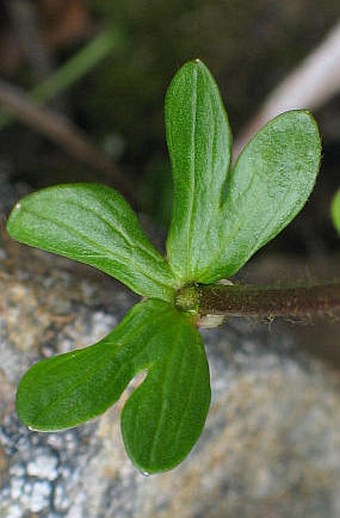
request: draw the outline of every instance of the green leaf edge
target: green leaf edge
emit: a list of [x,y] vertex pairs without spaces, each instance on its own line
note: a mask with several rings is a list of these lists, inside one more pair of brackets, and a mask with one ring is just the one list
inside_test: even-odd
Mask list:
[[[197,330],[187,318],[170,305],[162,301],[150,299],[135,305],[113,331],[97,343],[87,347],[42,360],[35,364],[28,370],[19,383],[16,398],[17,411],[20,419],[31,430],[43,432],[59,431],[75,427],[102,414],[118,401],[129,384],[137,374],[146,370],[148,375],[129,397],[123,408],[121,415],[121,430],[126,451],[131,460],[140,471],[151,473],[158,473],[170,470],[184,460],[195,445],[203,429],[210,404],[211,395],[209,369],[201,337]],[[186,434],[180,433],[179,448],[169,451],[162,448],[163,442],[170,439],[164,433],[159,437],[151,436],[157,452],[156,456],[149,461],[142,452],[130,444],[131,435],[126,418],[136,398],[146,389],[146,394],[140,405],[145,406],[145,396],[149,407],[153,399],[147,391],[149,386],[153,387],[154,380],[162,381],[164,375],[163,366],[167,364],[175,351],[177,364],[182,355],[181,351],[187,339],[193,340],[189,348],[200,360],[198,374],[205,382],[199,385],[199,395],[194,395],[194,414],[180,414],[182,420],[196,423],[194,428],[184,429]],[[104,398],[99,397],[101,403],[96,402],[91,411],[84,412],[83,399],[87,397],[86,393],[97,385],[97,378],[103,379],[104,389],[108,388],[111,354],[119,360],[113,359],[114,369],[111,374],[118,373],[125,354],[127,365],[120,377],[116,378],[112,394],[107,396],[108,391],[104,390]],[[161,404],[177,410],[181,407],[171,405],[172,398],[184,400],[167,384],[168,400]],[[70,415],[54,418],[53,413],[63,408],[64,402]],[[66,388],[62,387],[61,375],[64,369],[68,372],[76,372],[76,376],[66,376]],[[181,334],[182,339],[171,344],[171,332],[177,328]],[[41,397],[49,399],[49,394],[46,390],[46,384],[52,386],[52,398],[44,408]],[[76,359],[87,354],[85,362],[78,373],[79,365]],[[172,417],[172,433],[176,431],[177,422]],[[161,393],[152,391],[158,401],[164,389],[163,384]],[[76,390],[78,384],[85,384],[80,394]],[[98,368],[98,363],[107,365],[106,371]],[[162,344],[165,338],[167,346],[162,353]],[[57,379],[53,380],[52,370],[57,371]],[[89,381],[84,383],[83,372],[87,374]],[[77,411],[79,405],[83,414],[80,419]],[[47,412],[47,419],[40,417]],[[153,415],[153,409],[151,405],[149,413]],[[92,357],[96,361],[93,369]],[[75,406],[69,404],[70,397]],[[164,326],[160,323],[165,316]],[[134,349],[138,355],[133,358]],[[28,409],[27,394],[30,399]],[[34,417],[33,413],[38,409],[38,413]],[[168,334],[162,339],[164,331]],[[197,396],[200,404],[196,406]],[[108,353],[103,358],[103,351]],[[57,385],[57,393],[53,389]],[[33,390],[37,391],[37,399]]]
[[[218,117],[214,111],[215,118],[223,127],[225,142],[225,156],[214,156],[212,160],[207,162],[215,176],[218,169],[218,182],[221,187],[220,191],[214,192],[220,202],[222,200],[224,187],[227,180],[231,165],[232,151],[232,134],[226,109],[216,80],[206,65],[199,59],[194,59],[183,64],[172,79],[166,93],[165,102],[165,115],[166,137],[168,150],[171,161],[174,188],[172,204],[172,214],[166,242],[167,255],[170,266],[180,281],[180,285],[200,279],[194,279],[192,274],[194,270],[193,260],[197,259],[195,249],[201,250],[201,238],[195,245],[194,238],[189,231],[193,226],[197,229],[195,223],[183,216],[182,204],[183,200],[181,194],[180,188],[183,181],[175,171],[183,169],[179,155],[179,149],[173,146],[172,134],[176,126],[171,119],[172,110],[178,110],[177,101],[177,89],[182,80],[195,82],[196,88],[196,97],[198,93],[197,83],[199,78],[205,84],[206,88],[204,94],[201,93],[198,97],[203,97],[204,101],[210,100],[210,110],[218,110]],[[187,234],[186,244],[191,246],[187,251],[184,260],[178,257],[178,244],[175,239],[183,233]],[[216,208],[211,209],[210,227],[217,215],[216,211],[218,208],[216,204]],[[195,155],[194,162],[199,156],[199,147],[197,142],[191,143],[195,149]],[[180,224],[184,225],[182,232],[178,230],[178,223],[176,219],[176,214],[180,214]],[[197,202],[193,196],[190,202],[190,211],[192,212]],[[212,139],[214,145],[221,144],[216,133]],[[192,179],[194,185],[200,185],[193,170]],[[205,213],[202,219],[206,220],[209,215]],[[211,200],[205,209],[211,207]],[[184,160],[189,157],[185,155]],[[186,79],[186,74],[190,75]],[[182,243],[183,237],[179,241]],[[195,164],[190,167],[194,168]]]
[[340,235],[340,188],[335,195],[333,197],[331,205],[331,216],[333,223],[334,227]]
[[[211,401],[211,391],[209,367],[202,339],[196,328],[189,322],[183,314],[178,313],[178,317],[191,333],[195,333],[196,337],[191,341],[187,340],[187,347],[190,342],[192,348],[191,355],[194,350],[196,364],[190,363],[190,376],[194,371],[194,375],[190,380],[190,399],[196,400],[194,411],[188,412],[186,401],[186,410],[177,418],[180,425],[177,429],[176,438],[179,434],[179,430],[183,428],[188,430],[188,426],[181,426],[190,420],[190,433],[186,432],[186,445],[179,455],[177,450],[171,455],[172,442],[165,451],[163,444],[165,437],[157,438],[158,432],[161,428],[163,413],[159,417],[157,433],[153,437],[153,446],[148,451],[147,459],[145,459],[145,450],[136,453],[130,445],[131,417],[141,413],[139,400],[142,393],[147,392],[157,376],[166,376],[166,369],[157,373],[162,365],[155,366],[155,371],[150,371],[143,383],[136,388],[122,409],[121,420],[121,430],[125,447],[128,455],[134,464],[146,474],[160,473],[173,469],[187,457],[198,441],[204,427]],[[167,452],[161,463],[153,455],[155,450],[159,449],[159,440],[162,444],[162,450]],[[178,398],[175,391],[171,390],[172,398]],[[197,375],[200,379],[198,384],[196,380]],[[169,405],[165,404],[163,408],[167,409]],[[195,422],[193,427],[193,417]],[[161,390],[164,391],[164,385]]]
[[[10,237],[24,244],[86,264],[96,268],[126,285],[139,295],[171,302],[173,297],[176,280],[166,260],[151,243],[140,224],[137,216],[120,193],[110,187],[101,184],[80,182],[56,185],[39,190],[24,197],[14,206],[8,218],[6,229]],[[114,254],[110,249],[110,242],[107,238],[107,246],[98,243],[98,250],[101,250],[101,255],[88,254],[87,250],[95,249],[96,242],[92,243],[90,238],[83,236],[84,244],[84,249],[82,258],[78,251],[70,252],[76,241],[82,239],[77,226],[74,231],[78,236],[74,239],[72,232],[72,220],[67,223],[70,228],[70,241],[67,245],[58,243],[59,235],[55,232],[57,245],[51,244],[53,236],[47,239],[42,233],[30,233],[28,218],[25,218],[25,213],[38,220],[46,216],[46,229],[49,224],[63,229],[66,219],[63,213],[42,216],[39,211],[36,215],[30,206],[41,203],[45,204],[51,194],[51,204],[55,203],[55,198],[62,195],[65,190],[65,196],[73,196],[79,200],[79,210],[85,210],[81,204],[82,196],[92,196],[98,198],[98,204],[102,203],[105,196],[117,205],[117,210],[124,214],[131,227],[121,230],[118,226],[112,228],[113,241],[119,235],[128,236],[128,239],[133,239],[133,235],[129,237],[129,232],[136,234],[136,249],[147,257],[147,262],[139,261],[138,256],[132,261],[118,259],[116,270],[112,263],[115,259]],[[112,222],[105,220],[106,213],[100,214],[94,210],[92,218],[102,219],[109,227]],[[108,264],[103,265],[103,258]]]
[[[70,416],[68,425],[65,421],[46,425],[37,422],[37,417],[27,417],[27,393],[29,398],[32,393],[32,384],[37,378],[37,374],[41,377],[41,368],[50,366],[52,370],[59,366],[61,362],[75,359],[84,355],[93,353],[96,349],[95,359],[98,357],[98,351],[103,349],[109,352],[107,362],[111,354],[116,355],[122,350],[131,348],[136,338],[143,337],[142,331],[146,329],[145,320],[149,318],[147,311],[153,311],[157,310],[157,317],[155,318],[153,312],[152,324],[156,326],[157,323],[168,310],[169,304],[159,300],[152,299],[136,303],[127,313],[117,326],[109,333],[96,343],[80,349],[76,349],[66,353],[58,354],[52,357],[41,360],[31,366],[21,379],[18,385],[16,396],[16,405],[18,414],[21,420],[26,426],[32,430],[44,432],[58,431],[75,427],[100,415],[113,405],[118,400],[130,381],[141,371],[149,367],[146,363],[141,366],[134,365],[134,363],[129,362],[130,373],[127,380],[118,397],[114,397],[111,401],[78,420],[75,418],[74,414]],[[91,370],[91,374],[96,373],[97,369]],[[97,358],[101,364],[101,358]],[[72,385],[72,391],[75,389]]]
[[[204,284],[211,284],[221,279],[230,277],[234,275],[263,247],[283,231],[302,210],[310,197],[319,173],[321,158],[321,140],[319,128],[315,119],[309,110],[298,109],[300,110],[289,110],[278,115],[266,123],[247,143],[242,150],[235,163],[229,172],[227,179],[227,188],[230,181],[232,181],[232,176],[243,155],[259,136],[261,132],[275,123],[278,119],[296,114],[302,114],[307,117],[315,131],[315,137],[317,137],[317,148],[314,148],[318,155],[318,160],[314,168],[314,177],[307,193],[302,197],[300,202],[296,203],[296,207],[285,220],[280,227],[275,229],[272,233],[263,240],[259,240],[259,242],[245,258],[240,260],[238,264],[230,267],[226,261],[224,268],[221,267],[219,272],[213,275],[211,273],[212,268],[210,267],[196,274],[193,279],[190,279],[186,282],[200,282]],[[211,264],[216,264],[216,259],[219,255],[223,255],[223,251],[237,241],[237,238],[225,243],[223,236],[220,240],[221,247],[220,252],[215,255]],[[223,211],[227,209],[228,197],[228,193],[220,207],[221,221],[216,223],[222,226],[229,223],[224,218]]]

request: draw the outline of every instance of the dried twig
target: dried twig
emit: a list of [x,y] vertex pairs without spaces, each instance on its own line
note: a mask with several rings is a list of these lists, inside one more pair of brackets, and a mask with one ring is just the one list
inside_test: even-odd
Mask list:
[[275,88],[262,105],[256,114],[243,130],[235,143],[234,150],[236,157],[252,135],[253,135],[269,120],[275,116],[287,110],[300,108],[315,109],[323,105],[340,90],[340,23],[338,23],[319,46],[285,79]]
[[0,103],[18,119],[62,146],[67,152],[94,170],[100,173],[103,179],[111,183],[135,205],[135,200],[133,192],[120,172],[107,155],[93,144],[89,140],[69,119],[47,107],[39,107],[35,105],[30,101],[25,93],[19,89],[1,80],[0,81]]

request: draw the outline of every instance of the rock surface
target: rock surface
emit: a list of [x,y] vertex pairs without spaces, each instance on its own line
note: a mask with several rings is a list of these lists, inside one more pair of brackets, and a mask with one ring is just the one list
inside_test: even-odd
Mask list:
[[[184,463],[172,471],[161,475],[145,477],[133,467],[125,454],[119,428],[120,402],[101,417],[80,427],[60,433],[37,433],[26,430],[15,414],[15,388],[24,371],[37,359],[93,343],[110,331],[121,319],[136,299],[113,281],[89,268],[15,244],[5,239],[0,258],[0,517],[9,518],[219,518],[240,516],[244,518],[339,518],[340,511],[340,371],[327,362],[309,354],[299,347],[296,332],[282,322],[260,323],[236,319],[217,329],[203,332],[211,369],[213,399],[205,429],[198,443]],[[328,326],[328,343],[333,330],[334,348],[339,347],[338,327],[331,322]],[[10,206],[16,193],[8,189],[5,202]],[[309,340],[312,332],[303,331],[304,341]]]
[[2,254],[0,285],[2,295],[0,317],[0,412],[2,420],[0,435],[0,516],[8,518],[156,518],[285,517],[337,518],[340,514],[340,374],[322,361],[298,349],[292,333],[280,322],[265,324],[236,320],[218,329],[203,332],[211,368],[213,400],[205,430],[194,450],[183,464],[171,472],[156,476],[146,477],[136,471],[125,455],[119,429],[120,403],[92,422],[66,432],[46,434],[29,432],[18,420],[14,408],[15,386],[27,367],[39,358],[93,343],[115,326],[135,299],[112,281],[85,268],[74,269],[69,262],[9,243]]

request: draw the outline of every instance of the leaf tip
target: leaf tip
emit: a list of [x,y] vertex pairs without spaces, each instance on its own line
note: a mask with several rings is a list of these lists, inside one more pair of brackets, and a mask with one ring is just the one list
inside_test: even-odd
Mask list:
[[7,219],[6,226],[6,231],[11,237],[13,233],[15,220],[17,216],[20,212],[22,208],[22,204],[19,200],[15,205],[11,211]]

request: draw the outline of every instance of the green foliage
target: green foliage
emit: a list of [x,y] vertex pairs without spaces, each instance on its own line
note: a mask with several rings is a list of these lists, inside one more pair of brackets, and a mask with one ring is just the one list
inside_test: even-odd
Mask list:
[[[167,241],[167,252],[169,261],[173,270],[183,283],[200,279],[202,271],[209,270],[211,263],[210,259],[221,249],[221,244],[216,237],[216,227],[218,223],[223,191],[231,159],[231,132],[218,89],[210,73],[202,63],[194,61],[187,63],[175,77],[169,88],[165,102],[167,141],[172,165],[174,184],[174,196],[172,220]],[[212,248],[207,248],[208,241]]]
[[48,188],[28,196],[15,206],[7,225],[8,232],[20,242],[62,255],[96,267],[119,280],[140,295],[170,300],[173,290],[174,278],[165,260],[151,244],[143,231],[135,214],[120,194],[105,186],[93,184],[65,184],[59,186]]
[[200,434],[204,424],[210,401],[209,371],[200,335],[192,325],[170,305],[158,300],[150,299],[135,306],[111,333],[95,345],[39,362],[30,369],[22,379],[17,392],[17,410],[22,420],[29,428],[44,431],[58,430],[75,426],[102,413],[118,400],[130,381],[141,371],[148,370],[147,380],[132,394],[125,406],[122,416],[122,432],[127,451],[137,466],[149,473],[172,468],[188,454]]
[[335,195],[334,195],[331,206],[331,215],[333,223],[338,233],[340,234],[340,191],[339,189]]
[[231,143],[230,130],[216,84],[204,65],[200,62],[190,62],[184,66],[171,83],[166,100],[167,140],[173,167],[174,189],[173,217],[171,222],[167,244],[169,262],[176,275],[184,283],[195,282],[209,283],[236,273],[257,250],[281,231],[301,209],[313,187],[319,166],[320,154],[320,140],[316,123],[307,111],[291,111],[278,116],[263,128],[245,147],[234,168],[230,171]]
[[[313,187],[318,170],[320,157],[320,139],[315,121],[307,111],[292,111],[281,115],[265,126],[248,144],[235,165],[231,168],[231,137],[227,117],[216,85],[206,66],[196,60],[183,66],[172,81],[166,99],[166,128],[174,179],[173,213],[167,243],[167,259],[161,257],[148,241],[135,215],[121,196],[112,189],[94,184],[63,185],[46,189],[28,196],[18,203],[9,217],[7,228],[10,235],[21,242],[92,265],[116,278],[147,299],[134,307],[111,333],[97,344],[40,362],[32,367],[21,380],[17,394],[18,415],[30,428],[43,431],[72,427],[102,413],[115,402],[137,373],[146,371],[146,378],[129,398],[122,411],[122,433],[128,454],[137,467],[144,472],[154,473],[170,469],[183,460],[198,439],[204,424],[210,401],[209,372],[201,338],[196,328],[199,303],[189,283],[211,283],[234,273],[261,247],[281,231],[303,207]],[[182,297],[181,311],[173,305],[179,289]]]

